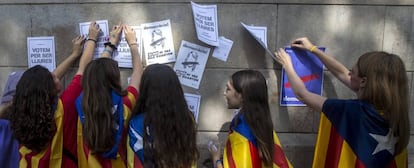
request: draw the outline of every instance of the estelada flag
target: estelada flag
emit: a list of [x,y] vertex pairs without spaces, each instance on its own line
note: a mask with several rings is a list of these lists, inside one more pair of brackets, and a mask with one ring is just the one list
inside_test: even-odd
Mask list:
[[393,136],[388,124],[369,103],[358,100],[334,100],[328,99],[325,103],[321,115],[317,141],[315,149],[313,164],[313,168],[349,168],[353,167],[358,168],[377,168],[381,167],[394,168],[407,168],[407,151],[406,149],[396,156],[394,156],[394,149],[398,138]]
[[[260,168],[265,167],[261,160],[259,156],[258,151],[256,140],[249,127],[245,122],[243,116],[241,116],[237,125],[238,126],[232,126],[234,125],[233,121],[230,127],[230,131],[227,142],[225,147],[223,159],[223,166],[226,168]],[[274,151],[273,168],[291,168],[292,166],[288,159],[286,157],[281,147],[277,134],[273,130],[274,146]]]

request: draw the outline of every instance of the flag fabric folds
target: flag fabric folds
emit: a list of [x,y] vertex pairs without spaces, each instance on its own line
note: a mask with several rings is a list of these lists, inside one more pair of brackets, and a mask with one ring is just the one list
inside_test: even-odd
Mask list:
[[346,167],[365,168],[363,167],[372,168],[386,167],[389,168],[407,168],[407,153],[406,149],[396,156],[394,156],[395,145],[398,141],[398,137],[395,137],[389,127],[388,123],[369,103],[358,100],[338,100],[328,99],[324,104],[320,119],[317,143],[316,144],[313,165],[314,168],[339,168]]
[[[238,116],[240,117],[233,119],[231,124],[228,139],[225,146],[223,161],[224,168],[244,168],[248,167],[253,168],[258,168],[265,167],[260,158],[258,152],[257,144],[256,139],[251,131],[249,127],[246,123],[243,116]],[[273,130],[274,144],[275,146],[274,151],[273,168],[288,168],[293,167],[289,161],[286,157],[281,147],[277,134]],[[234,126],[235,119],[239,120],[236,126]]]

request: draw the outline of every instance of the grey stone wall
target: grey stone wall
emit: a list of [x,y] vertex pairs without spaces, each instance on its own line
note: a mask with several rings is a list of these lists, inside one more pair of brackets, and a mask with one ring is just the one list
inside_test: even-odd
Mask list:
[[[200,168],[208,165],[208,152],[205,145],[209,139],[216,137],[224,143],[227,133],[229,122],[233,115],[232,110],[227,110],[223,95],[225,84],[231,74],[241,69],[251,68],[261,71],[269,81],[269,91],[272,116],[275,130],[277,131],[286,154],[295,167],[311,167],[320,114],[307,107],[279,107],[279,88],[281,67],[275,63],[242,27],[240,22],[268,27],[268,45],[271,50],[287,45],[291,40],[297,37],[308,36],[315,44],[327,47],[327,52],[350,68],[362,53],[373,50],[383,50],[400,55],[405,63],[409,79],[411,99],[414,100],[414,27],[414,0],[363,0],[224,0],[195,1],[202,4],[218,4],[219,34],[233,40],[234,44],[227,62],[210,57],[199,89],[183,87],[186,92],[200,94],[202,98],[198,124],[198,141],[201,157],[198,163]],[[131,25],[139,25],[143,23],[171,19],[175,50],[178,51],[181,40],[183,40],[207,46],[196,38],[190,3],[186,0],[143,0],[139,1],[125,0],[39,0],[34,2],[21,0],[0,0],[0,13],[1,17],[0,32],[0,87],[3,88],[9,72],[27,67],[26,37],[55,36],[57,65],[71,52],[70,40],[79,33],[78,23],[93,20],[108,20],[110,26],[122,22]],[[326,70],[325,74],[323,95],[333,98],[354,98],[356,97]],[[409,167],[414,167],[414,103],[411,103],[410,117],[411,121],[411,140],[409,146]],[[121,71],[124,84],[131,70],[125,69]],[[72,78],[76,67],[64,78],[65,85]]]

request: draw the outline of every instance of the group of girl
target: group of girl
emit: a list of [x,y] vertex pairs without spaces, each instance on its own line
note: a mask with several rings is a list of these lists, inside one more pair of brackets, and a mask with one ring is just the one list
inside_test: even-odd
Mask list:
[[[196,126],[194,118],[187,106],[181,85],[173,69],[166,65],[160,64],[150,65],[143,69],[136,41],[136,34],[132,28],[122,24],[114,26],[100,58],[92,60],[100,30],[96,22],[91,22],[88,38],[80,36],[74,39],[72,54],[53,72],[49,72],[45,67],[35,66],[25,71],[19,81],[12,101],[3,110],[1,117],[1,139],[13,138],[3,141],[11,152],[6,156],[0,156],[3,166],[10,167],[172,167],[176,168],[195,167],[199,156],[196,140]],[[343,65],[314,47],[305,37],[294,41],[291,46],[314,52],[334,75],[358,94],[358,100],[333,100],[308,92],[295,72],[288,55],[282,50],[277,50],[277,60],[285,69],[293,90],[299,99],[317,111],[322,111],[330,118],[338,118],[356,113],[364,113],[359,122],[363,124],[366,118],[375,117],[379,119],[379,125],[388,129],[398,140],[387,161],[387,166],[396,155],[405,151],[409,135],[407,81],[404,65],[399,57],[385,52],[376,52],[363,54],[350,73]],[[292,167],[282,150],[279,140],[273,128],[268,101],[267,81],[260,72],[252,70],[242,70],[233,74],[227,83],[224,95],[229,109],[238,109],[230,125],[228,140],[224,146],[223,160],[221,156],[221,150],[211,150],[215,167]],[[131,50],[133,68],[130,82],[126,90],[122,89],[118,64],[110,58],[117,48],[122,31]],[[80,56],[79,67],[76,74],[61,95],[62,86],[59,80],[74,60]],[[2,135],[6,128],[10,130],[12,136]],[[339,167],[332,165],[325,165],[329,167]],[[372,161],[364,164],[369,166]]]

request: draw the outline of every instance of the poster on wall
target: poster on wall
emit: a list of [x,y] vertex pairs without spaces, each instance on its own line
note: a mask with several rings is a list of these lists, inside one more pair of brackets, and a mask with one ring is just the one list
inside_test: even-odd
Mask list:
[[273,52],[268,49],[267,44],[267,27],[257,26],[251,26],[247,25],[242,22],[240,22],[242,25],[254,38],[265,50],[272,58],[272,59],[276,60],[276,58]]
[[[130,51],[130,48],[125,38],[125,36],[124,32],[122,32],[121,39],[118,46],[116,53],[115,51],[114,54],[113,59],[118,62],[118,66],[121,67],[127,68],[131,68],[133,67],[132,63],[132,59]],[[142,48],[141,27],[139,26],[131,26],[132,28],[136,33],[137,45],[133,45],[132,47],[137,47],[138,49],[139,55],[142,59]]]
[[[98,20],[96,22],[101,30],[100,34],[98,36],[97,43],[96,41],[96,46],[94,54],[94,59],[99,58],[100,54],[103,52],[104,48],[105,48],[104,43],[108,41],[109,33],[108,25],[108,21],[106,20]],[[91,22],[81,22],[83,23],[79,23],[80,29],[80,35],[84,35],[88,40],[89,28]]]
[[222,36],[220,37],[219,38],[219,43],[220,45],[216,47],[215,48],[213,52],[212,56],[222,61],[226,62],[231,50],[233,43],[233,41]]
[[185,98],[188,106],[189,110],[193,113],[195,121],[196,121],[197,124],[198,122],[198,118],[200,105],[201,97],[200,95],[192,94],[188,93],[184,93]]
[[198,39],[203,42],[212,46],[219,46],[218,29],[217,7],[217,5],[200,5],[193,2],[191,2],[195,26]]
[[210,48],[191,43],[183,40],[180,47],[178,54],[177,60],[174,66],[174,69],[179,79],[181,84],[197,89],[198,89],[201,81],[208,57],[210,52]]
[[143,42],[146,61],[146,64],[149,65],[157,63],[161,63],[160,64],[173,62],[176,61],[172,34],[170,20],[163,20],[163,21],[141,24],[142,32],[142,38]]
[[[304,83],[306,88],[311,92],[322,96],[323,80],[323,63],[311,52],[299,49],[292,48],[290,47],[286,47],[285,50],[290,56],[292,61],[292,64],[296,72],[300,78]],[[291,87],[284,69],[282,69],[281,81],[281,85],[280,104],[282,106],[307,106],[297,99]],[[318,47],[320,50],[325,51],[325,47]]]
[[46,68],[51,72],[56,68],[55,55],[55,45],[54,38],[53,36],[49,36],[47,37],[29,37],[27,38],[28,60],[28,67],[30,68],[36,65],[40,65]]

